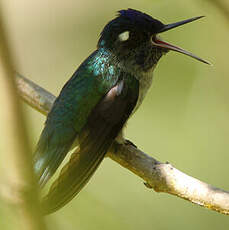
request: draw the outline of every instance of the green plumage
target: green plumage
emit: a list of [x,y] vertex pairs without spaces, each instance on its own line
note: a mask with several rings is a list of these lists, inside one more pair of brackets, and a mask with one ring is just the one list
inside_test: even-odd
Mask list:
[[98,42],[97,50],[90,55],[80,66],[63,88],[56,100],[51,111],[48,116],[34,155],[34,169],[40,187],[44,186],[57,169],[73,145],[78,141],[79,147],[78,155],[73,157],[69,163],[64,168],[59,178],[52,187],[47,196],[43,199],[42,204],[43,212],[46,214],[56,211],[72,199],[83,187],[88,181],[101,162],[109,148],[115,139],[121,144],[125,144],[124,138],[120,134],[124,125],[133,111],[137,109],[143,100],[152,82],[152,73],[159,59],[170,50],[173,50],[190,56],[205,63],[209,63],[204,60],[180,48],[160,40],[157,34],[201,18],[197,17],[175,23],[165,25],[161,22],[148,15],[132,9],[118,11],[119,15],[105,26]]
[[35,152],[34,161],[34,167],[40,186],[43,187],[59,166],[75,141],[78,140],[80,150],[78,154],[78,161],[72,161],[68,164],[59,179],[46,197],[42,200],[42,210],[46,214],[56,211],[73,198],[82,188],[88,181],[103,159],[108,149],[122,128],[137,103],[138,95],[138,81],[133,75],[125,73],[118,68],[113,67],[116,63],[115,57],[108,51],[101,49],[94,52],[89,58],[85,60],[72,77],[65,85],[55,102],[52,109],[47,118],[44,130],[43,130]]
[[45,215],[51,213],[59,209],[72,199],[84,186],[88,181],[103,159],[107,151],[122,128],[124,124],[130,115],[138,99],[138,81],[133,76],[129,75],[122,79],[123,74],[121,74],[116,86],[113,87],[99,102],[92,111],[88,118],[87,123],[80,132],[79,139],[79,150],[71,159],[67,165],[65,165],[58,179],[51,188],[47,196],[42,200],[42,209]]
[[34,163],[35,172],[38,178],[40,185],[43,186],[54,173],[63,160],[78,135],[87,122],[88,117],[92,110],[105,94],[115,85],[119,78],[120,74],[119,68],[112,72],[106,68],[102,68],[103,65],[112,66],[110,60],[113,60],[110,53],[103,50],[97,50],[89,58],[85,60],[69,81],[65,85],[61,91],[54,104],[52,109],[47,118],[44,130],[43,130],[35,152]]

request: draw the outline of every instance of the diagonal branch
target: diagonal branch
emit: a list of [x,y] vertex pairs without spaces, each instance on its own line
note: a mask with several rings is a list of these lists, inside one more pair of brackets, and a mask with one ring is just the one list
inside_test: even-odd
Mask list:
[[[215,211],[228,215],[229,215],[229,192],[223,190],[212,186],[192,177],[187,175],[175,168],[170,163],[162,163],[144,153],[140,150],[130,145],[121,145],[116,142],[113,145],[109,150],[108,157],[115,161],[141,178],[145,181],[145,185],[149,188],[153,188],[157,192],[165,192],[182,198]],[[46,115],[50,110],[56,97],[51,94],[31,81],[17,74],[16,76],[16,80],[18,88],[18,92],[25,102],[37,110]]]

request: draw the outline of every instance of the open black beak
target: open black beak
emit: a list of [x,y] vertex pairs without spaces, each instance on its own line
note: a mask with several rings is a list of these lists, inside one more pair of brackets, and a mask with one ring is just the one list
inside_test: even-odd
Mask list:
[[[204,63],[211,65],[209,62],[201,58],[200,58],[193,54],[181,48],[168,43],[163,41],[157,34],[156,36],[154,36],[152,41],[155,46],[157,46],[171,50],[181,53],[182,53],[191,57]],[[205,16],[198,16],[200,17],[196,17],[189,19],[178,22],[165,25],[164,26],[158,33],[161,33],[172,29],[185,24],[199,19]]]

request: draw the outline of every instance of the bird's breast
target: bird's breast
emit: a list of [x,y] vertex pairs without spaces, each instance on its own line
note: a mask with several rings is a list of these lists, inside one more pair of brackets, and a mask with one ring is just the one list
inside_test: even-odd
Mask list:
[[136,77],[139,81],[139,94],[137,103],[135,108],[133,112],[133,113],[136,112],[136,111],[139,107],[143,101],[143,100],[145,97],[145,96],[149,89],[152,83],[153,76],[153,72],[151,70],[150,72],[144,73],[139,76],[136,76]]

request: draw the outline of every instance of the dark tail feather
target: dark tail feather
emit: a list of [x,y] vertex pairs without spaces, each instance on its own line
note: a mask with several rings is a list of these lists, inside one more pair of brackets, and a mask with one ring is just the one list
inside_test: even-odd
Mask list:
[[77,135],[74,129],[66,127],[59,130],[51,129],[53,128],[48,125],[47,124],[42,133],[38,143],[37,148],[34,154],[33,162],[35,174],[38,181],[39,186],[42,188],[47,182],[55,172],[65,157],[69,150]]
[[42,209],[45,215],[56,211],[62,207],[76,196],[89,180],[94,173],[103,159],[106,153],[114,138],[107,138],[107,130],[96,130],[93,136],[93,131],[88,134],[86,134],[81,143],[79,151],[73,154],[69,162],[64,167],[61,171],[59,178],[55,181],[50,190],[48,194],[42,201]]
[[38,185],[39,183],[40,188],[44,187],[45,185],[54,173],[59,165],[63,160],[66,154],[69,150],[69,146],[65,146],[58,149],[56,148],[44,153],[39,151],[39,148],[35,153],[34,162],[34,166],[35,174],[38,180]]

